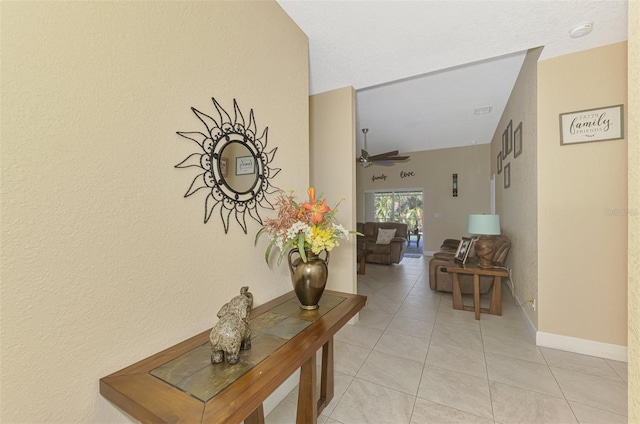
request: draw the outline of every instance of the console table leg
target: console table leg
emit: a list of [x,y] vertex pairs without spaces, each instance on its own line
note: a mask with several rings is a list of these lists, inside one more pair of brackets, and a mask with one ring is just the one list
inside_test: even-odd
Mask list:
[[244,424],[265,424],[265,422],[263,404],[260,404],[259,407],[254,410],[251,415],[250,415],[244,420]]
[[323,347],[322,354],[322,372],[321,376],[320,399],[318,400],[317,411],[319,415],[325,407],[330,403],[334,396],[334,361],[333,338],[330,338]]
[[315,352],[302,364],[300,371],[300,379],[298,397],[298,404],[296,420],[296,424],[316,424],[318,415],[316,390],[316,354]]

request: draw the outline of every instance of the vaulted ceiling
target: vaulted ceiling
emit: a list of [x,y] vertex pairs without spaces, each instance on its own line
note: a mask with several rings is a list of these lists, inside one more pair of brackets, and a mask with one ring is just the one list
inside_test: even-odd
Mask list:
[[[370,128],[367,137],[368,151],[373,154],[399,149],[401,153],[490,142],[528,49],[544,46],[540,60],[627,40],[627,2],[618,0],[580,1],[540,0],[504,1],[482,0],[423,0],[417,1],[395,0],[375,1],[277,0],[284,10],[309,37],[310,55],[310,93],[314,94],[348,86],[356,88],[357,140],[357,155],[363,146],[362,127]],[[569,30],[588,21],[592,23],[593,32],[581,38],[570,38]]]

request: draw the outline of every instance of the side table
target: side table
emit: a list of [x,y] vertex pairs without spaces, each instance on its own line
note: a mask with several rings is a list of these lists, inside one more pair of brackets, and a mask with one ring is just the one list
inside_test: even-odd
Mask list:
[[422,232],[418,232],[417,234],[413,232],[409,232],[407,236],[407,246],[409,247],[411,246],[411,242],[412,236],[416,238],[416,248],[419,248],[420,241],[422,237],[423,233]]
[[[510,276],[508,271],[502,268],[479,268],[476,263],[465,265],[460,265],[456,267],[447,267],[446,272],[451,273],[453,278],[453,308],[460,310],[475,311],[475,320],[480,320],[480,312],[502,316],[501,278]],[[494,277],[494,281],[489,309],[484,308],[480,308],[479,279],[481,275]],[[473,275],[473,287],[474,303],[473,307],[463,305],[462,296],[458,274]]]

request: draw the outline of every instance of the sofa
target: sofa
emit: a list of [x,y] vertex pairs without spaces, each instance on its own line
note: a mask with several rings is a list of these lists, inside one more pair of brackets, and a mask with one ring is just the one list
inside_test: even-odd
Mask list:
[[[460,240],[450,239],[446,239],[441,246],[439,251],[435,253],[429,263],[429,277],[430,289],[438,291],[449,292],[453,292],[453,275],[442,270],[448,267],[454,267],[459,266],[454,259]],[[502,235],[494,237],[495,248],[491,263],[498,267],[504,267],[511,247],[511,243],[508,237]],[[460,274],[459,279],[462,294],[473,294],[473,276]],[[480,294],[486,294],[491,290],[494,280],[494,276],[480,276]],[[466,264],[472,263],[478,260],[475,254],[475,250],[471,249]]]
[[358,236],[358,251],[368,251],[365,261],[369,263],[388,264],[399,263],[403,258],[407,243],[408,229],[407,224],[394,222],[367,222],[363,223],[359,222],[356,230],[364,236]]

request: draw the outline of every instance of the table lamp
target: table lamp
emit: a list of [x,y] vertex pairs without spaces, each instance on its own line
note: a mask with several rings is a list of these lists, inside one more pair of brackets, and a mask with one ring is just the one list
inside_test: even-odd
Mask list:
[[479,236],[475,244],[476,253],[479,259],[478,268],[493,268],[492,260],[494,249],[494,240],[492,236],[500,234],[500,224],[499,215],[477,214],[469,215],[468,233]]

